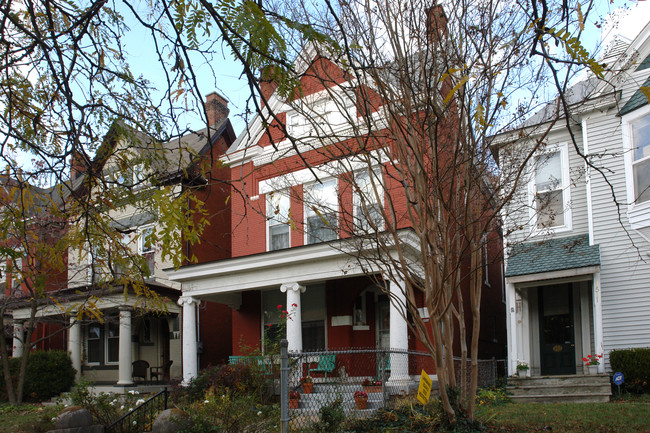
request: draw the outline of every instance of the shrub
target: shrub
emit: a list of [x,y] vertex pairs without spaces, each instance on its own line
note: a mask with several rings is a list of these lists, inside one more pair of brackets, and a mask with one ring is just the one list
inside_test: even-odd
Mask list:
[[[69,390],[74,383],[75,379],[75,370],[67,353],[62,351],[36,351],[29,354],[24,384],[23,393],[24,401],[43,401],[51,398]],[[21,358],[13,358],[9,360],[10,364],[10,370],[13,383],[17,384]],[[7,394],[2,369],[0,369],[0,379],[2,383],[2,391],[0,394],[0,399],[7,400]]]
[[96,424],[110,425],[122,416],[129,412],[137,406],[144,403],[145,399],[137,391],[133,390],[125,394],[97,393],[93,393],[91,389],[92,383],[87,381],[82,381],[71,390],[68,396],[73,405],[82,407],[86,409],[91,413]]
[[342,399],[339,397],[328,405],[321,407],[319,411],[319,420],[313,424],[310,430],[316,433],[334,433],[341,432],[345,419],[345,415],[342,403]]
[[624,375],[625,380],[623,384],[624,390],[634,393],[639,393],[650,392],[650,348],[638,348],[634,349],[612,350],[609,354],[611,369],[616,372],[619,371]]

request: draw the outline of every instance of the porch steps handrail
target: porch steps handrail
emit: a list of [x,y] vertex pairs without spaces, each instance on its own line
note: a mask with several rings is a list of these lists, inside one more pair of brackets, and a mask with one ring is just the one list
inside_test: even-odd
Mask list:
[[168,389],[164,388],[141,404],[105,428],[105,433],[141,433],[150,431],[154,420],[154,416],[159,412],[167,409],[168,399]]

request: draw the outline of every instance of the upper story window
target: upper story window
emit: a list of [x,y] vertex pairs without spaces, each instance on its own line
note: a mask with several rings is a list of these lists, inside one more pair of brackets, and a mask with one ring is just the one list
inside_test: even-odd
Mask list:
[[154,270],[155,248],[154,226],[147,226],[140,229],[140,235],[138,241],[138,250],[139,254],[143,256],[146,261],[147,269],[142,270],[145,272],[145,276],[149,276],[153,274]]
[[383,230],[383,186],[380,178],[378,172],[365,170],[356,173],[354,178],[356,186],[354,193],[354,208],[355,228],[361,232],[370,231],[375,229],[379,230]]
[[353,101],[345,95],[341,95],[333,94],[311,102],[303,100],[300,103],[304,105],[299,109],[287,112],[287,130],[292,136],[297,137],[317,133],[318,135],[325,134],[340,127],[351,120],[356,118],[356,107]]
[[631,126],[633,153],[632,173],[634,189],[634,203],[642,203],[650,200],[650,113],[641,118],[631,122]]
[[566,145],[560,145],[538,155],[534,159],[534,171],[530,185],[531,201],[533,215],[531,219],[535,230],[566,228],[570,228],[571,222],[570,210],[567,205],[570,201],[568,166],[568,151]]
[[290,244],[290,201],[288,192],[272,192],[267,195],[268,245],[268,250],[270,251],[289,248]]
[[337,220],[338,207],[337,192],[337,180],[333,179],[322,183],[317,183],[304,188],[304,196],[306,220],[306,228],[307,244],[311,244],[333,240],[338,237]]

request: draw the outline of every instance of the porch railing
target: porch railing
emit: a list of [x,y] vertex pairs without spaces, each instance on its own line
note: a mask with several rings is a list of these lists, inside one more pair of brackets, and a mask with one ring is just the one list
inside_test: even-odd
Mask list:
[[160,412],[167,409],[168,399],[168,393],[167,388],[165,388],[128,413],[123,416],[110,425],[105,428],[105,433],[140,433],[152,431],[152,426],[156,416]]

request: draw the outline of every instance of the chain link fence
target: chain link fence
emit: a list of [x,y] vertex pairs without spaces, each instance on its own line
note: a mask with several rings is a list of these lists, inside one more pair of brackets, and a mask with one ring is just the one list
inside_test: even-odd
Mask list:
[[[433,378],[432,399],[438,394],[433,360],[428,353],[411,351],[360,349],[347,349],[349,350],[293,353],[288,355],[285,387],[279,386],[287,395],[281,395],[283,404],[287,404],[286,418],[292,431],[307,429],[320,420],[325,414],[342,413],[347,419],[370,417],[381,407],[391,407],[397,396],[415,394],[423,370]],[[496,384],[499,378],[505,376],[505,360],[480,360],[478,364],[479,386],[491,386]],[[460,380],[460,359],[455,359],[459,382]],[[468,381],[472,368],[471,361],[467,362]]]

